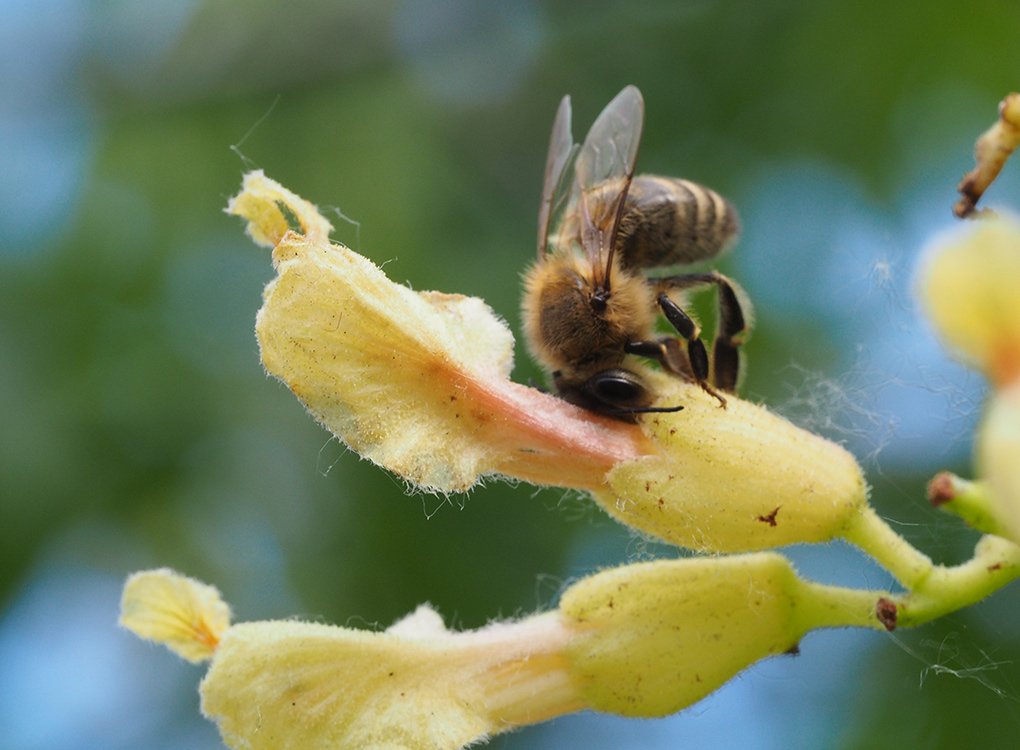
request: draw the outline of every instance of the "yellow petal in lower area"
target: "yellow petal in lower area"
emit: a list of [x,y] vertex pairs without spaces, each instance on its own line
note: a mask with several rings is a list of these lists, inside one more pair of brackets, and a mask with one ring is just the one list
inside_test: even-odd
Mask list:
[[1020,381],[1016,381],[992,395],[983,421],[978,431],[976,452],[979,476],[986,482],[990,503],[996,518],[1005,527],[1005,533],[1015,542],[1020,543]]
[[1020,222],[1013,216],[989,216],[975,219],[934,246],[921,272],[919,291],[927,312],[946,343],[961,359],[983,371],[993,384],[1000,385],[1013,381],[1020,375]]
[[200,662],[211,658],[222,635],[230,626],[230,611],[215,588],[167,569],[135,573],[128,579],[122,595],[120,624],[143,638],[161,643],[182,657],[193,662]]
[[[448,632],[437,613],[425,604],[384,632],[368,632],[319,624],[285,621],[236,624],[218,632],[211,666],[200,687],[203,713],[217,723],[225,743],[235,750],[361,750],[365,748],[403,748],[407,750],[456,750],[502,732],[587,708],[630,716],[663,716],[695,703],[757,660],[792,649],[809,629],[852,625],[882,629],[876,607],[880,594],[817,585],[799,578],[784,557],[772,552],[741,556],[664,560],[607,570],[579,581],[566,590],[557,610],[464,632]],[[201,600],[192,609],[204,610],[211,589],[181,576],[162,571],[132,576],[125,591],[125,622],[138,632],[177,647],[187,627],[136,627],[139,609],[160,610],[168,599],[180,610],[192,595]]]
[[386,633],[371,633],[317,624],[294,622],[266,622],[235,625],[225,636],[201,688],[203,713],[217,722],[225,742],[232,748],[251,750],[338,750],[342,748],[405,748],[417,750],[453,750],[504,731],[582,707],[560,653],[566,634],[555,613],[462,633],[451,633],[440,628],[438,616],[428,608],[422,608]]
[[801,542],[823,542],[839,536],[867,502],[868,488],[855,458],[841,446],[799,428],[764,407],[731,397],[726,409],[696,386],[658,375],[654,381],[661,403],[683,403],[683,411],[647,416],[643,422],[659,453],[619,463],[607,477],[610,491],[598,491],[594,495],[606,511],[625,524],[669,542],[695,550],[718,552],[750,551]]

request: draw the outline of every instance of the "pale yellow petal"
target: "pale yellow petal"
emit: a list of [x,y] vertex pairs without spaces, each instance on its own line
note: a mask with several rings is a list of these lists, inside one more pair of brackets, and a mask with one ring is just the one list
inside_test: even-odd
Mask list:
[[[328,239],[330,227],[312,205],[258,172],[246,176],[243,191],[231,201],[227,211],[249,218],[249,233],[259,242],[275,243],[273,259],[279,275],[267,286],[255,326],[265,369],[286,383],[318,421],[363,456],[391,470],[423,489],[444,492],[467,489],[506,460],[505,452],[490,439],[479,439],[479,433],[491,427],[492,416],[468,397],[487,381],[507,381],[512,365],[513,338],[508,328],[481,300],[457,295],[414,291],[394,283],[371,261]],[[285,211],[296,217],[302,232],[288,231]]]
[[211,658],[223,633],[230,627],[230,611],[215,588],[167,569],[161,569],[136,573],[127,580],[122,594],[120,624],[143,638],[161,643],[189,661],[198,662]]
[[1020,377],[1020,222],[1012,216],[988,216],[968,222],[966,226],[937,242],[929,251],[919,279],[919,290],[924,307],[945,342],[960,359],[982,370],[993,383],[1001,385]]
[[[300,230],[301,234],[317,241],[327,241],[332,228],[331,224],[320,214],[315,206],[273,180],[265,176],[261,169],[245,174],[241,193],[229,201],[226,212],[249,220],[245,231],[258,244],[268,247],[274,247],[290,229]],[[284,209],[296,220],[298,226],[292,228]]]
[[1020,543],[1020,380],[992,395],[986,413],[978,432],[977,447],[977,460],[979,475],[986,481],[988,494],[995,516],[1004,526],[1012,540]]
[[513,338],[505,325],[479,299],[433,293],[418,293],[391,282],[375,264],[341,246],[314,242],[289,234],[276,249],[278,276],[268,287],[255,325],[265,369],[285,382],[316,419],[360,454],[424,489],[444,492],[467,489],[484,474],[493,471],[501,456],[491,442],[477,438],[486,421],[465,394],[470,380],[505,379],[512,364]]
[[555,617],[543,616],[466,633],[437,632],[434,617],[419,610],[415,617],[428,623],[425,632],[411,639],[396,632],[370,633],[323,625],[294,622],[270,622],[235,625],[225,636],[201,688],[203,713],[216,722],[227,745],[238,750],[333,750],[388,747],[412,750],[454,750],[515,726],[581,707],[557,655],[564,637]]

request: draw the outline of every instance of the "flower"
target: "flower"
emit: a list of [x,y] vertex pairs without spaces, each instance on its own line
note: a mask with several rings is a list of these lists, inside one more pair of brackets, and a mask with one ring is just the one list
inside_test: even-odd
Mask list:
[[592,575],[567,588],[556,610],[463,632],[447,631],[438,614],[426,604],[382,633],[294,621],[272,621],[222,625],[210,650],[200,628],[146,628],[152,619],[216,621],[227,609],[213,588],[166,569],[135,574],[125,586],[121,623],[139,635],[164,643],[183,656],[193,651],[181,641],[189,636],[211,665],[200,687],[203,713],[217,723],[226,745],[239,750],[311,750],[315,748],[406,748],[410,750],[453,750],[495,734],[585,708],[631,716],[665,716],[699,700],[758,659],[790,651],[810,628],[848,625],[884,628],[878,617],[879,596],[803,582],[784,557],[770,552],[731,557],[664,560],[620,567]]
[[1020,222],[1012,216],[981,216],[959,231],[936,242],[929,252],[919,278],[919,292],[926,311],[949,348],[957,357],[983,372],[994,388],[976,437],[976,461],[981,491],[969,499],[970,503],[978,502],[996,532],[1005,534],[1014,541],[1020,541],[1020,362]]
[[[248,233],[259,242],[274,246],[273,261],[278,274],[266,288],[255,326],[265,369],[286,383],[318,421],[361,455],[398,474],[419,489],[438,492],[466,491],[485,474],[504,473],[543,483],[585,487],[599,479],[617,461],[649,449],[639,429],[607,420],[588,420],[582,411],[544,393],[511,383],[513,336],[482,300],[457,295],[414,291],[390,281],[377,265],[347,248],[328,241],[329,226],[311,205],[257,171],[246,175],[242,192],[229,203],[228,212],[248,218]],[[298,220],[302,233],[288,229],[282,206]]]
[[1002,386],[1020,377],[1020,221],[1008,215],[982,217],[969,222],[958,230],[937,239],[928,251],[919,276],[919,290],[923,307],[949,349],[955,356],[984,373],[993,385]]
[[[681,412],[649,416],[638,426],[596,415],[542,392],[510,382],[513,337],[504,323],[479,299],[432,292],[416,292],[390,281],[380,268],[348,248],[328,242],[329,225],[310,204],[258,172],[246,175],[242,192],[229,203],[228,212],[247,218],[250,236],[272,246],[277,275],[266,288],[255,326],[266,371],[283,380],[319,422],[361,455],[393,471],[421,490],[440,492],[464,491],[490,473],[537,483],[589,490],[609,514],[637,529],[682,546],[712,551],[746,551],[799,541],[825,541],[841,534],[866,507],[868,489],[856,460],[840,446],[798,428],[763,407],[730,396],[726,410],[697,386],[674,377],[649,375],[662,403],[685,405]],[[296,218],[298,229],[289,228],[285,212]]]

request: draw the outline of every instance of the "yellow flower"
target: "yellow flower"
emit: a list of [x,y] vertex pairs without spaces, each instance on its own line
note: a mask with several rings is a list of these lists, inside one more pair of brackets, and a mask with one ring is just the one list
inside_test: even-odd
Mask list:
[[[255,326],[265,369],[286,383],[316,419],[354,450],[428,492],[466,491],[485,474],[504,473],[535,481],[580,486],[597,481],[620,458],[638,455],[646,442],[638,429],[607,421],[578,419],[579,410],[551,396],[511,383],[513,336],[482,300],[457,295],[414,291],[390,281],[377,265],[347,248],[328,241],[329,226],[311,205],[257,171],[246,175],[242,192],[229,203],[228,212],[246,217],[250,236],[274,247],[273,260],[278,275],[266,288]],[[302,233],[289,230],[282,206],[298,220]]]
[[[653,382],[663,402],[685,405],[683,412],[646,418],[641,427],[597,416],[552,396],[511,382],[513,336],[481,300],[432,292],[416,292],[390,281],[378,267],[348,248],[328,242],[329,225],[311,205],[256,171],[246,176],[242,193],[232,200],[227,211],[249,219],[249,234],[264,244],[274,244],[273,261],[279,275],[267,286],[256,326],[264,366],[291,389],[320,423],[361,454],[427,491],[449,492],[467,489],[487,474],[499,474],[537,483],[590,490],[610,514],[637,529],[684,546],[715,551],[742,551],[801,541],[823,541],[841,534],[866,505],[867,487],[856,461],[841,447],[798,428],[762,407],[731,397],[726,410],[694,384],[663,376]],[[297,219],[299,231],[289,229],[284,210]]]
[[920,296],[926,311],[949,348],[958,358],[982,371],[994,385],[1000,386],[1013,381],[1020,375],[1020,222],[1012,216],[989,216],[970,221],[962,228],[937,242],[929,251],[919,279]]
[[976,457],[978,475],[985,479],[988,496],[995,516],[1002,525],[1006,536],[1020,544],[1020,379],[992,395],[977,436]]
[[[692,704],[759,659],[791,650],[810,628],[857,624],[880,629],[875,595],[819,586],[799,579],[783,556],[771,552],[735,557],[659,561],[607,570],[568,587],[557,610],[464,632],[449,632],[434,611],[425,605],[384,632],[375,633],[291,620],[228,625],[218,635],[209,670],[200,687],[203,713],[216,722],[227,745],[238,750],[298,750],[360,748],[406,748],[410,750],[452,750],[508,730],[586,708],[632,716],[663,716]],[[212,588],[166,570],[133,575],[125,589],[122,622],[141,636],[163,642],[182,655],[181,635],[202,639],[198,629],[171,631],[137,626],[156,617],[181,622],[195,614],[213,620],[227,609]]]
[[925,308],[952,352],[984,373],[994,388],[976,437],[976,461],[980,483],[968,501],[976,504],[997,533],[1007,534],[1013,541],[1020,541],[1020,222],[1009,216],[983,216],[933,247],[920,276],[920,292]]

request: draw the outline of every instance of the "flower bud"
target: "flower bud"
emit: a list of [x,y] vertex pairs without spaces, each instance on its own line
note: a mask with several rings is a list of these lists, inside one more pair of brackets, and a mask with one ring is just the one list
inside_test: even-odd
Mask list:
[[998,175],[1006,161],[1020,143],[1020,93],[1014,92],[1006,96],[999,104],[999,117],[995,124],[982,134],[975,143],[974,153],[976,165],[963,179],[958,186],[961,197],[954,207],[954,213],[961,218],[972,215],[979,200]]
[[708,695],[744,668],[769,655],[787,652],[795,646],[806,630],[797,610],[801,583],[785,558],[772,552],[741,556],[658,561],[608,570],[576,583],[562,596],[560,611],[578,633],[568,647],[573,674],[580,680],[585,701],[596,710],[632,716],[664,716],[684,708]]
[[730,397],[726,410],[696,386],[661,375],[651,380],[662,404],[679,403],[685,406],[680,412],[649,415],[643,423],[658,453],[619,463],[607,476],[608,490],[594,493],[603,508],[621,522],[674,544],[701,551],[727,552],[763,549],[798,542],[824,542],[840,535],[867,504],[868,488],[860,468],[853,456],[841,446],[804,430],[759,405]]

